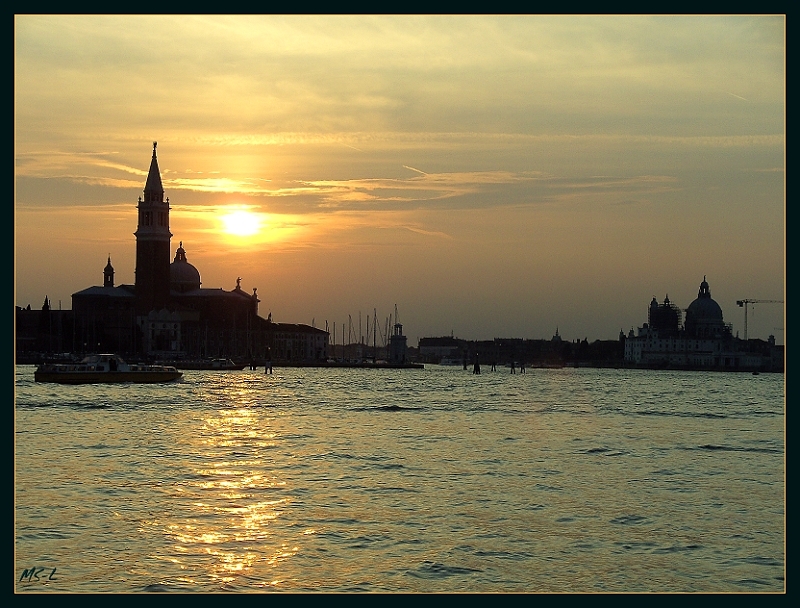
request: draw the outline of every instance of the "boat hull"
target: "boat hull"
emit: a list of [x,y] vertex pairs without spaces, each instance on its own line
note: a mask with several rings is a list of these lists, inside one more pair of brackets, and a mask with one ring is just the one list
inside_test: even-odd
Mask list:
[[116,372],[112,371],[92,372],[44,372],[35,371],[34,376],[35,382],[67,384],[125,383],[162,383],[174,381],[182,377],[182,371],[148,371],[134,372],[122,371]]
[[174,367],[170,366],[139,364],[129,364],[121,357],[115,354],[102,353],[97,355],[89,355],[77,364],[46,363],[38,367],[34,373],[34,381],[41,382],[68,384],[127,383],[160,383],[173,381],[179,379],[183,374]]

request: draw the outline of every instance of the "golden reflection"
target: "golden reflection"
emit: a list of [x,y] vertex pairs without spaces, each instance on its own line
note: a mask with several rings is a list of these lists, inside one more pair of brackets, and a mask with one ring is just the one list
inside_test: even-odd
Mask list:
[[[269,428],[270,420],[262,408],[239,407],[219,410],[215,415],[207,417],[195,435],[178,439],[189,444],[190,449],[183,452],[197,454],[196,458],[187,463],[189,469],[185,484],[169,491],[173,505],[164,521],[146,521],[146,528],[154,525],[163,529],[171,542],[167,555],[159,557],[188,572],[199,571],[219,584],[234,585],[240,577],[247,576],[247,586],[275,587],[287,580],[276,568],[299,552],[301,547],[296,542],[299,531],[290,533],[276,523],[290,508],[291,500],[282,493],[288,483],[271,470],[271,458],[266,449],[274,447],[279,434]],[[314,534],[316,530],[306,530],[303,535]]]

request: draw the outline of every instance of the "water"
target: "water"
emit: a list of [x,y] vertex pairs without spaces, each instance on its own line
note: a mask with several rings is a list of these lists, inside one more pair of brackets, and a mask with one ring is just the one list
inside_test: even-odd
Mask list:
[[785,437],[784,379],[783,375],[586,369],[538,370],[513,375],[506,369],[475,375],[462,369],[427,366],[425,370],[291,369],[226,372],[187,371],[182,381],[173,384],[65,386],[33,383],[33,366],[17,366],[15,418],[15,587],[17,592],[677,592],[785,592]]

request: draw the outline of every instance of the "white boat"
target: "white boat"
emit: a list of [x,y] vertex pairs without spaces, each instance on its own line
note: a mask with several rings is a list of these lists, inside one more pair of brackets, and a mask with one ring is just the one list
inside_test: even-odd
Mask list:
[[184,375],[173,366],[161,365],[129,364],[117,354],[98,354],[88,356],[79,363],[49,363],[41,365],[34,371],[34,378],[36,382],[43,382],[67,384],[113,383],[156,383],[167,382],[179,379]]

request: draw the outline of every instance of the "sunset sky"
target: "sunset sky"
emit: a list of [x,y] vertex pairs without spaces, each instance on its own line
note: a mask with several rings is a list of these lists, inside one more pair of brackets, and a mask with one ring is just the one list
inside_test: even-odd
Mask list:
[[[381,324],[396,308],[411,346],[424,336],[551,338],[557,328],[563,339],[612,339],[645,322],[651,297],[689,307],[705,275],[727,322],[743,337],[744,310],[735,305],[740,298],[785,300],[785,16],[184,16],[15,16],[15,193],[16,305],[40,308],[46,295],[55,308],[71,309],[71,294],[103,282],[103,269],[110,254],[117,284],[134,283],[136,202],[143,189],[154,142],[171,211],[172,255],[182,241],[188,260],[199,269],[203,287],[258,289],[261,317],[322,327],[342,324],[376,314]],[[748,312],[748,336],[784,340],[784,305],[756,303]]]

